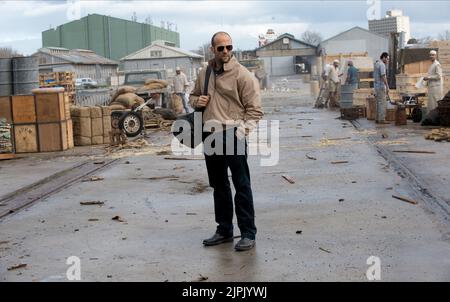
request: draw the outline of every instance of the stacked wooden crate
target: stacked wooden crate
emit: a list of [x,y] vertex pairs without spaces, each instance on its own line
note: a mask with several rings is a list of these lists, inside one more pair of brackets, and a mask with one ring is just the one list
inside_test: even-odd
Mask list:
[[47,90],[43,93],[38,92],[34,95],[16,95],[9,97],[1,97],[0,104],[1,112],[11,112],[4,117],[11,122],[13,131],[14,144],[16,153],[60,151],[66,150],[73,147],[73,140],[70,113],[68,110],[68,95],[63,92],[51,92]]
[[427,74],[423,73],[425,74],[400,74],[396,75],[396,85],[397,91],[401,94],[408,94],[427,93],[427,87],[425,86],[422,88],[418,88],[415,86],[418,81],[423,77],[427,77]]
[[109,106],[101,106],[89,107],[73,106],[71,109],[71,115],[73,119],[74,142],[76,146],[83,146],[103,144],[109,144],[110,140],[111,122],[111,110]]
[[75,72],[53,72],[49,73],[44,73],[39,75],[40,88],[63,87],[68,94],[70,103],[74,103],[75,95]]
[[[370,88],[361,88],[353,91],[353,105],[358,106],[366,106],[366,102],[367,98],[374,95],[374,89]],[[397,90],[390,90],[389,92],[389,96],[392,102],[397,102],[401,100],[401,96]]]

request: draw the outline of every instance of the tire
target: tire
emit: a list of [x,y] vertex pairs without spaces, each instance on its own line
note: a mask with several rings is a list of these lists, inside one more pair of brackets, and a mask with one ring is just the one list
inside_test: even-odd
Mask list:
[[124,114],[124,112],[118,111],[113,111],[111,114],[111,127],[114,129],[119,129],[119,124],[121,119]]
[[412,115],[412,118],[413,122],[418,123],[422,121],[422,110],[419,108],[414,108],[411,115]]
[[140,134],[144,128],[144,125],[142,117],[138,114],[133,112],[130,112],[121,118],[119,122],[119,128],[124,130],[127,136],[130,137],[134,137]]

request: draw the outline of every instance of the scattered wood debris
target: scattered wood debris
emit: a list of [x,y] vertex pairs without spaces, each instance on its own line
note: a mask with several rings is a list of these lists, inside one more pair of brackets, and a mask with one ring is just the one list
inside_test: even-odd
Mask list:
[[197,213],[191,213],[193,212],[188,213],[190,212],[186,213],[186,215],[197,215]]
[[301,230],[297,230],[296,233],[297,234],[302,234],[302,231]]
[[348,163],[348,161],[332,161],[331,164],[341,164]]
[[171,175],[167,176],[158,176],[154,177],[138,178],[129,178],[132,180],[157,180],[168,179],[175,180],[179,179],[179,177],[174,175]]
[[344,140],[351,139],[351,137],[343,137],[341,138],[328,138],[328,140],[333,141]]
[[17,264],[19,265],[12,266],[7,269],[9,271],[15,270],[18,269],[27,267],[27,264]]
[[124,219],[119,216],[115,216],[111,219],[119,222],[126,222]]
[[105,202],[101,201],[83,201],[79,203],[81,204],[79,205],[104,205]]
[[290,176],[286,175],[282,175],[282,179],[283,178],[291,184],[295,184],[295,180]]
[[103,164],[106,162],[104,161],[95,161],[94,164],[99,165],[99,164]]
[[394,150],[391,152],[398,153],[409,153],[426,154],[434,154],[437,152],[431,151],[414,150]]
[[450,142],[450,129],[448,128],[442,128],[438,129],[434,129],[428,134],[423,137],[428,140],[433,140],[438,142],[443,141],[445,141]]
[[392,197],[406,202],[416,205],[418,204],[418,202],[414,200],[404,197],[395,195],[392,195]]
[[159,151],[155,154],[158,155],[172,155],[172,152],[169,150],[162,150],[164,151]]
[[93,222],[99,221],[99,219],[95,218],[90,218],[92,219],[88,219],[88,221]]
[[308,135],[305,135],[301,136],[301,138],[311,138],[314,136]]
[[321,247],[319,247],[319,250],[323,251],[327,253],[330,253],[331,255],[331,251],[325,249]]
[[199,277],[195,280],[192,282],[200,282],[208,280],[208,277],[206,276],[204,276],[200,274],[199,273]]
[[317,160],[318,159],[308,154],[306,154],[306,158],[313,160]]
[[203,157],[181,157],[172,156],[168,157],[164,157],[164,159],[169,160],[202,160],[205,158]]
[[83,182],[94,181],[101,181],[105,179],[102,177],[96,176],[92,176],[88,179],[83,180]]

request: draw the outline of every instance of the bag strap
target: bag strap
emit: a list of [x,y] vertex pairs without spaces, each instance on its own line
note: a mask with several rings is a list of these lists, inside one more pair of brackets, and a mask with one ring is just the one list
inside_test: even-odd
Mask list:
[[207,95],[208,93],[208,89],[209,81],[212,70],[211,66],[208,64],[205,77],[204,88],[203,95]]
[[[208,64],[206,71],[205,78],[203,93],[203,95],[207,95],[208,93],[208,89],[209,81],[212,70],[211,66]],[[205,107],[199,109],[195,109],[195,111],[203,112],[205,109]]]

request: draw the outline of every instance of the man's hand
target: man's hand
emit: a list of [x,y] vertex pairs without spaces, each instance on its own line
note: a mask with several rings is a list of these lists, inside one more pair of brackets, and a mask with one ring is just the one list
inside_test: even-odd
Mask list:
[[236,137],[240,140],[244,139],[246,136],[247,132],[245,127],[243,126],[239,126],[238,128],[237,126],[236,133]]
[[199,97],[196,103],[196,107],[202,108],[206,107],[207,103],[208,104],[210,97],[208,96],[203,96],[203,95]]

